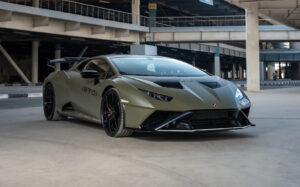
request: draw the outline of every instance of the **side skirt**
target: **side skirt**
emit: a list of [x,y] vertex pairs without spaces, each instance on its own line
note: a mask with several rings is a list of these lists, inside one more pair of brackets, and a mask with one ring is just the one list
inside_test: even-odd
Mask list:
[[76,111],[72,110],[74,111],[67,111],[61,112],[59,113],[65,116],[74,118],[82,120],[91,122],[101,124],[101,120],[95,118],[80,112]]

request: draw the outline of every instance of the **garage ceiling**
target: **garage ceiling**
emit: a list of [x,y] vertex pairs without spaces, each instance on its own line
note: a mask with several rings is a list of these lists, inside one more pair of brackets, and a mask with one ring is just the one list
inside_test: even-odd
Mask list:
[[242,8],[246,8],[252,6],[257,6],[260,16],[270,18],[283,24],[291,26],[295,28],[300,29],[300,0],[225,0],[228,2],[236,5]]

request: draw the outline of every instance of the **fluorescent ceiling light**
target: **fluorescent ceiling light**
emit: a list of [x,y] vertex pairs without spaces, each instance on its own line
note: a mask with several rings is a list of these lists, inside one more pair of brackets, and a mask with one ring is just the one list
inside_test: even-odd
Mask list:
[[109,4],[111,2],[103,0],[99,0],[99,3],[104,3]]
[[76,41],[87,41],[85,39],[79,38],[71,38],[71,40]]

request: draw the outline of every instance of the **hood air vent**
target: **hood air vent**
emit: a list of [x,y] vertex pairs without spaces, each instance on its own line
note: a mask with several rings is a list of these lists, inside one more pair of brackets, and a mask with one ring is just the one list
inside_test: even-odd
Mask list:
[[217,82],[199,82],[199,83],[204,85],[210,88],[215,89],[221,87],[221,85]]
[[170,88],[183,89],[182,85],[177,81],[175,80],[165,80],[161,81],[155,81],[154,83],[159,85],[163,87]]

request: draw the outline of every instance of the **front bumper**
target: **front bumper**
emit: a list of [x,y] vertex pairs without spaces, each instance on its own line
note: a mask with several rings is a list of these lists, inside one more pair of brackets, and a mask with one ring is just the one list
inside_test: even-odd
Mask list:
[[177,112],[157,111],[153,113],[150,117],[145,120],[141,127],[145,131],[173,132],[191,132],[214,131],[220,131],[231,130],[244,129],[255,125],[251,123],[248,118],[249,112],[249,107],[248,109],[238,110],[234,109],[230,110],[201,110],[181,112]]

